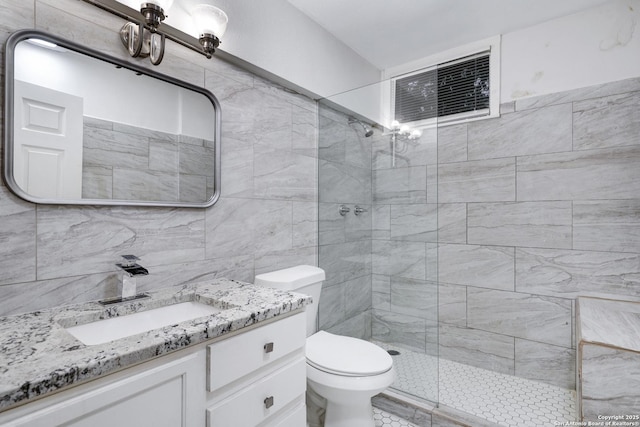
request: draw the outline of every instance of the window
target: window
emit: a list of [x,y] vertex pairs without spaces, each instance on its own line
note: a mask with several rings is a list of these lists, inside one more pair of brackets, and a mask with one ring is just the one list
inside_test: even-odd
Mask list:
[[401,123],[425,124],[429,121],[438,118],[439,122],[464,119],[489,115],[491,103],[490,76],[490,51],[480,53],[457,60],[439,64],[434,68],[419,71],[395,78],[392,86],[393,90],[394,119]]

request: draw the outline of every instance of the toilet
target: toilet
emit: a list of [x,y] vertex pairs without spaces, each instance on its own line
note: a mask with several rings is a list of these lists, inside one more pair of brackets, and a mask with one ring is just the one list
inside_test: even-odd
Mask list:
[[360,339],[332,334],[324,331],[316,332],[316,321],[321,290],[325,275],[325,271],[315,266],[302,265],[255,276],[255,284],[287,291],[293,291],[313,296],[312,304],[306,307],[307,319],[306,359],[307,381],[308,388],[327,400],[324,427],[374,427],[371,398],[391,385],[395,378],[392,359],[386,351],[372,343]]

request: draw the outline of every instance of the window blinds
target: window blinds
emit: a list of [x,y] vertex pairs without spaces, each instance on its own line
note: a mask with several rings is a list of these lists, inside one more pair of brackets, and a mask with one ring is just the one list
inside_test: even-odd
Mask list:
[[489,51],[483,53],[438,65],[435,69],[416,73],[395,80],[395,119],[401,123],[410,123],[438,117],[439,118],[456,115],[456,117],[472,117],[489,114],[490,99],[489,80]]

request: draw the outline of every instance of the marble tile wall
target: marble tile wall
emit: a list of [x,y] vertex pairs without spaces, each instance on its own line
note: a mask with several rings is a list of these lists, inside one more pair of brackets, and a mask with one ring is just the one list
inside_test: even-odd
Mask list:
[[83,161],[83,175],[82,194],[84,198],[203,203],[212,197],[213,188],[208,188],[206,183],[213,183],[215,158],[214,142],[182,135],[175,135],[84,116]]
[[[372,183],[373,208],[372,215],[372,257],[373,287],[372,339],[398,347],[434,355],[438,355],[438,318],[437,249],[439,231],[454,243],[466,238],[466,211],[459,211],[454,201],[466,191],[473,193],[485,183],[500,184],[504,177],[514,173],[515,165],[498,160],[499,165],[471,164],[463,165],[461,171],[455,163],[448,171],[440,171],[437,163],[439,152],[437,129],[426,129],[418,140],[407,140],[399,136],[396,147],[395,165],[388,135],[378,140],[373,146]],[[459,155],[463,132],[452,132],[449,157],[454,158]],[[438,205],[439,184],[453,189],[450,197]],[[441,223],[440,209],[446,210],[452,214]],[[459,185],[463,174],[470,186]],[[514,192],[508,182],[504,193]],[[466,130],[464,134],[466,150]]]
[[[640,266],[638,239],[640,215],[640,165],[638,161],[640,108],[640,78],[515,102],[504,108],[500,118],[453,126],[439,129],[439,166],[438,200],[458,207],[460,219],[447,219],[449,212],[439,209],[439,288],[440,353],[444,358],[569,388],[575,388],[575,297],[585,295],[621,299],[640,300],[638,281]],[[458,223],[457,240],[444,234],[443,224]]]
[[[215,94],[222,106],[222,193],[219,203],[208,209],[36,205],[19,199],[0,183],[0,316],[66,304],[115,296],[119,278],[114,264],[121,254],[133,253],[142,258],[141,263],[150,270],[150,275],[137,280],[139,288],[145,290],[218,277],[252,281],[255,274],[299,264],[317,264],[317,107],[313,100],[289,92],[277,85],[215,57],[211,60],[169,41],[163,63],[154,70],[205,88]],[[152,67],[147,59],[130,59],[117,39],[122,20],[87,3],[73,0],[38,0],[31,2],[9,0],[4,2],[0,16],[0,51],[9,34],[17,29],[32,28],[48,31],[129,61]],[[147,160],[156,169],[175,168],[189,174],[195,161],[204,159],[196,148],[175,162],[170,142],[150,142]],[[104,179],[108,179],[107,170],[93,170]],[[193,180],[194,185],[203,186],[203,180]]]
[[[568,388],[575,388],[575,297],[584,295],[640,301],[640,78],[504,104],[501,117],[438,128],[436,151],[430,138],[424,147],[408,147],[433,158],[403,153],[410,160],[391,168],[384,151],[389,149],[384,141],[376,143],[373,154],[372,283],[372,331],[374,339],[429,353],[430,321],[437,310],[440,356],[447,359]],[[438,307],[424,299],[435,276],[438,282]],[[437,256],[430,256],[429,246],[438,243]],[[419,282],[426,286],[416,292]],[[437,175],[428,172],[437,166]],[[393,287],[394,283],[413,284]]]
[[[367,339],[371,337],[372,277],[372,203],[371,199],[372,187],[371,162],[372,146],[380,137],[379,130],[374,129],[374,136],[367,138],[359,125],[348,125],[348,116],[320,102],[319,107],[319,130],[318,139],[319,207],[318,248],[319,266],[325,270],[327,275],[320,300],[319,313],[319,327],[332,332]],[[359,215],[354,214],[356,205],[367,210]],[[350,211],[344,215],[338,212],[344,204]]]

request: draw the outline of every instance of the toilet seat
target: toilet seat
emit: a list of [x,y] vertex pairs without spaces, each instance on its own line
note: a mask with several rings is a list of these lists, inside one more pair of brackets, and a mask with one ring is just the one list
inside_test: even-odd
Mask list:
[[361,377],[378,375],[389,371],[392,367],[393,362],[391,356],[384,350],[372,343],[356,338],[335,335],[324,331],[320,331],[306,339],[306,356],[308,364],[324,372],[342,376],[356,376]]

